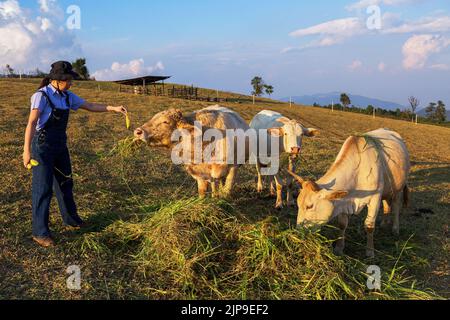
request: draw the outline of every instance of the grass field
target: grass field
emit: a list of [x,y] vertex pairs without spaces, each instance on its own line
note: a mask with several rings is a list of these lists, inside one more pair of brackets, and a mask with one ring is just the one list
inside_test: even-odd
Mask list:
[[[72,114],[68,133],[76,186],[75,193],[80,215],[93,226],[84,232],[65,231],[54,199],[51,209],[51,226],[58,243],[55,249],[41,249],[31,242],[31,175],[22,165],[23,136],[29,111],[29,100],[38,82],[0,80],[0,288],[0,299],[377,299],[429,299],[450,297],[448,228],[450,207],[450,128],[425,125],[414,125],[407,122],[325,110],[309,107],[291,107],[284,103],[263,99],[255,106],[250,103],[224,104],[238,112],[248,121],[261,109],[273,109],[321,130],[320,137],[305,140],[303,158],[298,171],[304,176],[312,178],[321,176],[334,160],[344,140],[350,135],[384,127],[398,131],[406,140],[414,163],[410,181],[412,204],[401,216],[400,238],[393,237],[389,231],[377,229],[375,239],[376,259],[365,260],[365,235],[362,217],[351,217],[345,257],[337,257],[332,254],[332,243],[338,234],[331,226],[315,234],[295,229],[296,209],[274,210],[275,201],[267,194],[259,197],[255,191],[255,169],[249,165],[241,169],[235,198],[229,202],[196,199],[196,183],[181,168],[173,165],[168,155],[162,151],[140,148],[129,154],[118,152],[117,143],[133,134],[125,129],[125,119],[119,115],[91,114],[82,111]],[[106,85],[100,92],[96,83],[76,83],[72,90],[89,101],[118,105],[124,104],[129,108],[133,128],[142,124],[156,113],[171,107],[177,107],[187,112],[205,107],[209,103],[119,93],[113,85]],[[381,267],[383,284],[380,293],[366,290],[366,266],[375,264]],[[82,290],[72,292],[66,288],[67,268],[71,265],[79,265],[82,273]]]

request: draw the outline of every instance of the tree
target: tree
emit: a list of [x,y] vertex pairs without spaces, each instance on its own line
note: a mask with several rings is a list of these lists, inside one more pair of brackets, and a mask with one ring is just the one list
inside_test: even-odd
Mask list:
[[434,121],[435,119],[436,106],[437,104],[432,102],[427,106],[425,110],[426,114],[426,117],[430,120]]
[[35,76],[40,77],[38,78],[43,78],[47,76],[48,74],[42,71],[38,68],[34,71]]
[[72,63],[73,69],[73,70],[79,74],[81,78],[85,80],[89,80],[90,76],[89,71],[86,65],[86,59],[84,58],[79,58],[79,59]]
[[252,79],[251,84],[253,88],[252,95],[258,96],[258,97],[262,95],[264,90],[265,84],[262,78],[258,76],[257,76]]
[[438,100],[437,106],[435,110],[435,121],[439,122],[437,123],[442,123],[446,121],[446,111],[445,104],[440,100],[439,102]]
[[7,76],[9,77],[13,77],[14,75],[14,70],[8,63],[6,66]]
[[340,97],[340,101],[346,110],[347,107],[348,109],[348,107],[351,103],[351,101],[349,97],[346,93],[342,93]]
[[264,86],[266,94],[270,95],[268,96],[270,97],[273,93],[274,91],[274,87],[271,85],[266,85]]
[[368,105],[368,107],[366,109],[367,114],[372,115],[374,111],[374,107],[372,105]]
[[416,97],[412,96],[411,95],[408,100],[411,107],[412,113],[415,114],[417,109],[420,104],[420,102]]

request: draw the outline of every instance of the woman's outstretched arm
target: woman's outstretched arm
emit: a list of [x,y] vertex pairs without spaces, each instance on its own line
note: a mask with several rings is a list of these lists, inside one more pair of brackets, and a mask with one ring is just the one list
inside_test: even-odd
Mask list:
[[31,147],[32,141],[36,132],[36,126],[39,118],[40,112],[38,109],[33,109],[30,114],[27,126],[26,128],[25,137],[23,157],[23,163],[26,169],[31,160],[31,155],[32,149]]
[[87,111],[100,113],[101,112],[112,112],[121,113],[126,115],[127,113],[127,109],[123,106],[116,106],[116,107],[86,102],[79,108]]

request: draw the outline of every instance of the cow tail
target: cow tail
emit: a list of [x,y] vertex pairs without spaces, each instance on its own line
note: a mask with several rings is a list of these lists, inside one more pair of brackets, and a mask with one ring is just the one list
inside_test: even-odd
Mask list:
[[403,207],[406,208],[409,206],[410,198],[410,191],[407,185],[405,185],[403,192]]

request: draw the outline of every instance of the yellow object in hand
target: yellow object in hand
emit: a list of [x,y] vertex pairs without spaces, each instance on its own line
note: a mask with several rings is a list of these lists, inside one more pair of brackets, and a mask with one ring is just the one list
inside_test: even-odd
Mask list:
[[129,129],[130,129],[131,123],[130,119],[128,114],[126,114],[126,128]]
[[39,162],[35,160],[32,159],[29,164],[28,163],[27,169],[30,170],[34,167],[39,166]]

